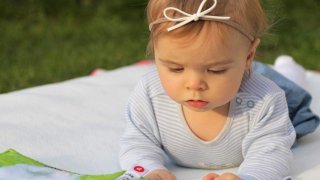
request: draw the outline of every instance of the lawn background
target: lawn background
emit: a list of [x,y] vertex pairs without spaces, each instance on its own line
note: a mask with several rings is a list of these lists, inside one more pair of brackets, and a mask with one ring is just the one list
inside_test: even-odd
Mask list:
[[[146,58],[145,51],[148,38],[148,31],[145,16],[146,0],[0,0],[0,93],[56,82],[87,75],[95,68],[113,69],[121,66],[128,65]],[[277,56],[283,54],[288,54],[292,56],[307,69],[320,70],[320,63],[319,59],[320,51],[320,27],[319,23],[320,15],[320,0],[261,0],[263,5],[273,24],[269,34],[262,38],[262,44],[258,50],[258,59],[267,63],[272,63]]]

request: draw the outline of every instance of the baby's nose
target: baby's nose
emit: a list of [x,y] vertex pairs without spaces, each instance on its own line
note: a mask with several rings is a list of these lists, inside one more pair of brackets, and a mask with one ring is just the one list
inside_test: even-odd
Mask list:
[[189,90],[203,91],[208,89],[207,83],[206,82],[201,76],[197,75],[192,75],[194,76],[189,77],[186,84],[186,88]]

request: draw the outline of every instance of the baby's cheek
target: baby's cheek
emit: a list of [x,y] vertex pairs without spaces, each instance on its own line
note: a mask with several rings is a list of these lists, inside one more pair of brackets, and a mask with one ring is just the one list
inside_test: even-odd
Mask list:
[[174,84],[169,82],[165,82],[163,83],[164,89],[168,95],[172,98],[176,98],[178,92],[179,92],[178,88],[174,85],[172,85]]
[[162,85],[165,89],[166,90],[173,90],[178,87],[179,84],[178,79],[172,76],[166,75],[165,73],[161,73],[160,76],[161,83]]

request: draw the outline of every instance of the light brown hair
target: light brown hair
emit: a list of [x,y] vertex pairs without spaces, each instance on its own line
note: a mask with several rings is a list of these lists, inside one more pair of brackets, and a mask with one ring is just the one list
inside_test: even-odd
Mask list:
[[[206,15],[219,16],[227,16],[231,17],[230,20],[240,25],[246,31],[255,38],[259,38],[260,37],[267,32],[268,26],[268,20],[260,4],[259,0],[217,0],[217,4],[214,10]],[[182,27],[171,32],[167,32],[167,28],[175,24],[174,22],[166,22],[154,25],[151,30],[149,39],[148,50],[148,54],[153,56],[153,49],[156,42],[160,35],[164,34],[173,35],[178,38],[181,37],[195,37],[201,30],[209,31],[213,23],[216,31],[220,32],[219,34],[223,35],[229,33],[232,27],[220,22],[205,20],[199,20],[201,21],[192,22]],[[149,0],[147,8],[147,12],[148,20],[149,24],[159,19],[164,18],[163,12],[165,8],[170,7],[175,7],[181,10],[190,14],[196,13],[202,1],[203,0]],[[173,18],[181,17],[181,14],[169,10],[168,15]],[[203,9],[208,9],[213,3],[214,1],[208,0]]]

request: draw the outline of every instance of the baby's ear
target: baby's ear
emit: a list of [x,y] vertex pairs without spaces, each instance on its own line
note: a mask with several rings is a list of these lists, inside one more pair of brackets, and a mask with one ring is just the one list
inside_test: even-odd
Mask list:
[[260,39],[258,38],[254,40],[251,44],[251,48],[249,50],[246,61],[246,69],[252,68],[251,67],[251,65],[255,56],[257,47],[258,47],[260,43]]

